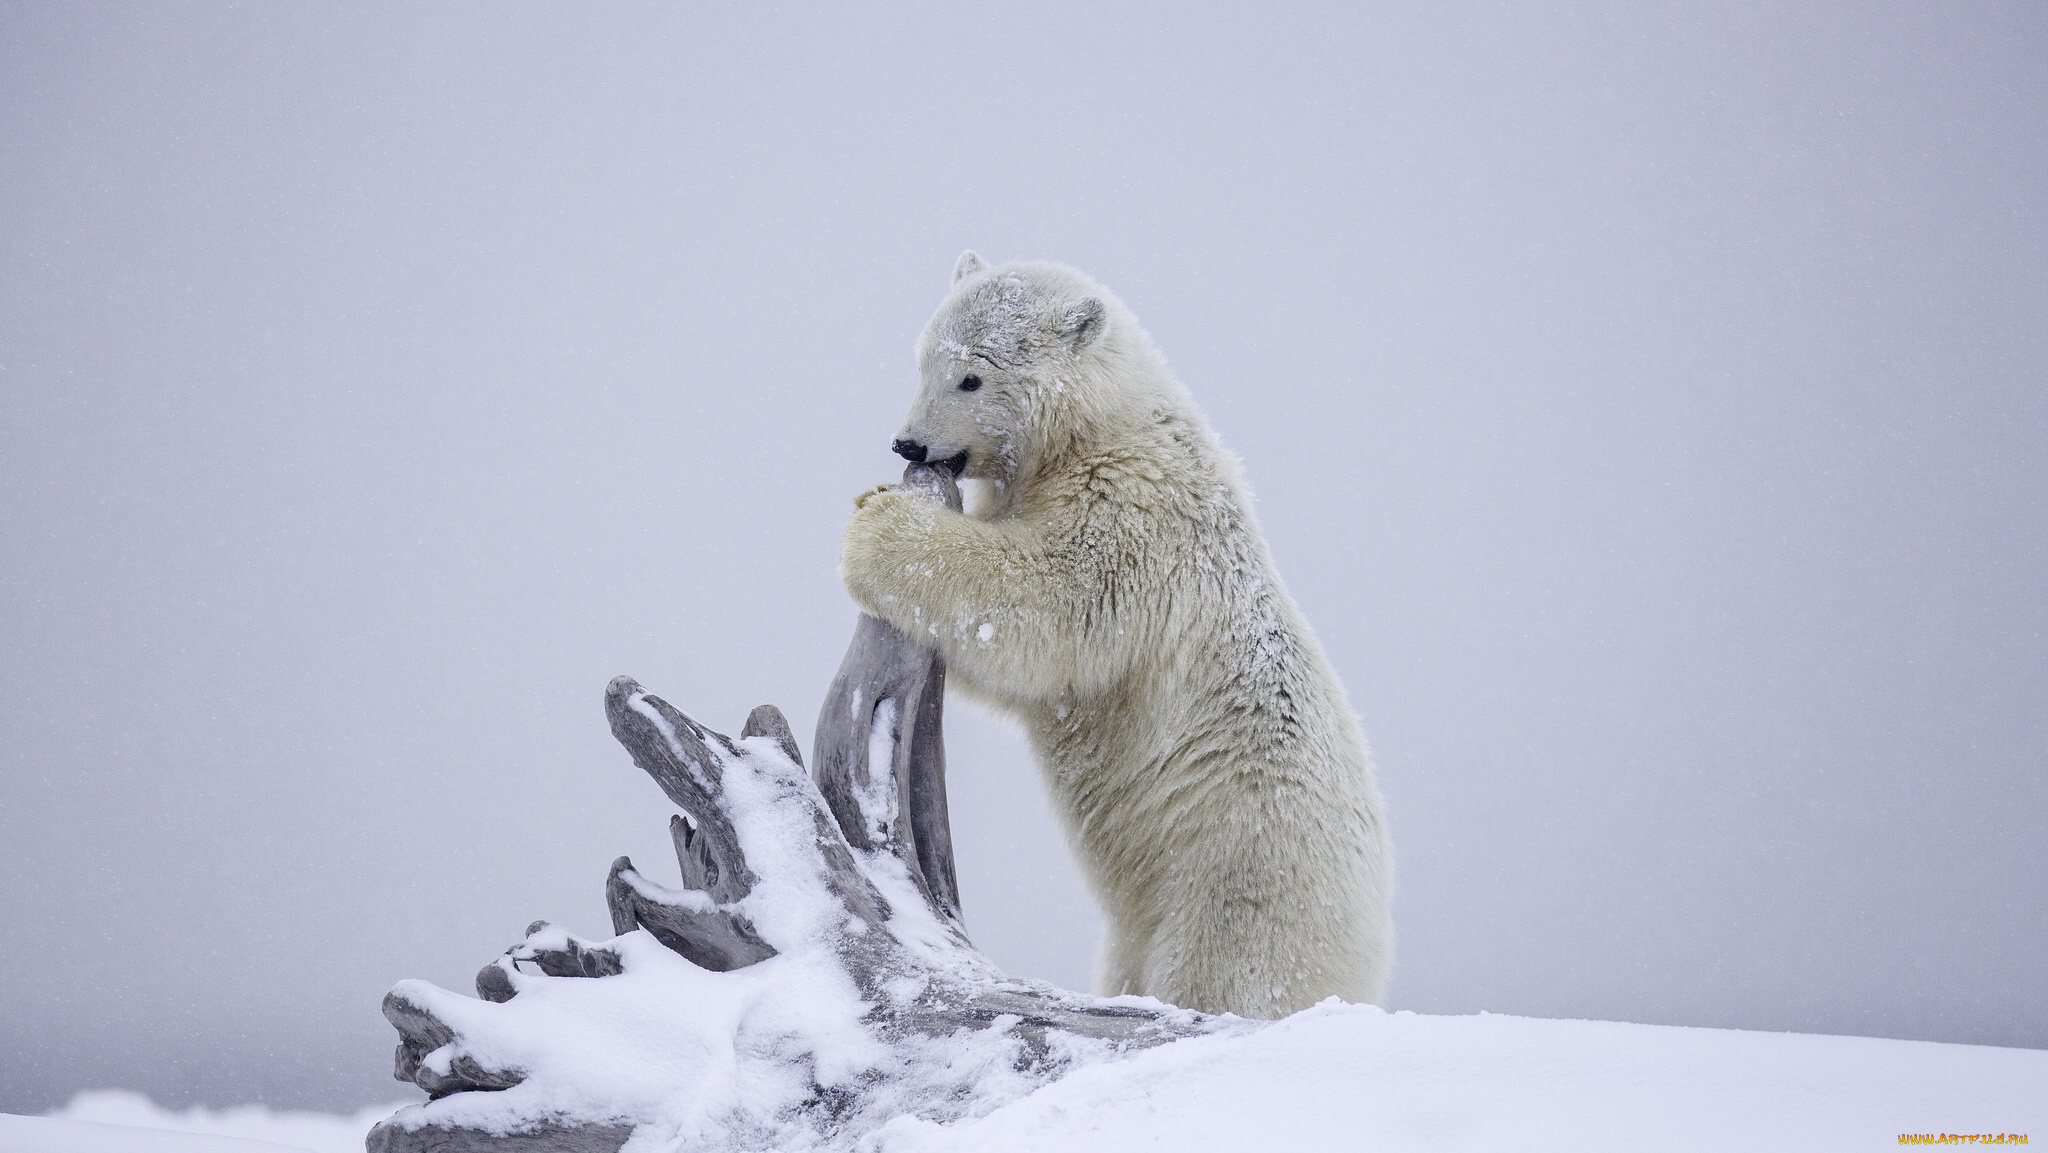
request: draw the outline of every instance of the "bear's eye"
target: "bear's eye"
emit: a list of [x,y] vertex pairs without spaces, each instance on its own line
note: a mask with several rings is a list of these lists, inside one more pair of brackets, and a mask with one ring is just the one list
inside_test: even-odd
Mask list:
[[981,387],[983,382],[979,376],[974,374],[969,374],[962,379],[958,386],[961,391],[970,392],[976,391]]

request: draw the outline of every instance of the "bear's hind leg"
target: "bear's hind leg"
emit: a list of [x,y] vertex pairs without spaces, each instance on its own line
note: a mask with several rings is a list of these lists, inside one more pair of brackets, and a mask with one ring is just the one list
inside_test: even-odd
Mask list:
[[1157,995],[1150,987],[1147,970],[1147,948],[1151,935],[1131,932],[1112,918],[1102,943],[1098,967],[1098,992],[1105,996],[1136,995]]
[[1360,927],[1344,914],[1344,895],[1276,884],[1276,878],[1289,876],[1255,849],[1201,871],[1189,870],[1173,889],[1158,930],[1151,938],[1141,973],[1148,994],[1182,1007],[1263,1019],[1283,1017],[1334,995],[1360,1002],[1375,993],[1362,978]]

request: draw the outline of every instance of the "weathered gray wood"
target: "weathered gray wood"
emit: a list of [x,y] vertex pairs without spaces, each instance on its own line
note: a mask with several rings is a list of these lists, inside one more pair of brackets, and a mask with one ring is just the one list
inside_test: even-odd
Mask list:
[[382,1006],[383,1016],[400,1032],[401,1042],[395,1055],[394,1078],[419,1085],[433,1100],[455,1092],[474,1090],[490,1091],[509,1088],[523,1080],[523,1074],[515,1070],[493,1070],[483,1068],[467,1055],[456,1058],[447,1074],[437,1073],[422,1062],[429,1053],[455,1040],[455,1031],[428,1010],[395,991],[386,995]]
[[718,866],[709,853],[708,841],[699,835],[690,819],[680,814],[674,814],[670,821],[670,837],[679,865],[683,886],[689,889],[706,890],[716,878]]
[[[774,804],[804,807],[815,830],[816,868],[771,873],[822,886],[847,910],[852,928],[783,947],[823,947],[873,1006],[864,1023],[886,1042],[918,1040],[904,1052],[929,1052],[931,1041],[998,1026],[1022,1040],[1016,1068],[1043,1082],[1059,1075],[1082,1040],[1130,1050],[1214,1030],[1215,1020],[1153,1004],[1116,1004],[1039,983],[1008,980],[974,952],[962,930],[945,794],[942,719],[945,667],[934,652],[875,617],[862,617],[818,719],[809,786],[778,776]],[[622,856],[607,875],[606,896],[616,934],[645,928],[654,939],[706,970],[725,973],[777,955],[777,942],[764,939],[743,910],[760,877],[746,859],[739,832],[746,815],[727,802],[726,773],[765,771],[732,740],[699,724],[624,676],[607,689],[606,710],[614,735],[681,811],[669,824],[684,887],[679,891],[644,877]],[[569,1117],[502,1135],[432,1124],[414,1130],[388,1120],[368,1137],[370,1153],[539,1153],[615,1153],[633,1134],[612,1115],[578,1125]],[[457,1092],[491,1092],[522,1083],[522,1070],[485,1068],[469,1055],[455,1056],[446,1075],[427,1069],[429,1053],[459,1040],[456,1030],[407,997],[404,985],[385,998],[384,1013],[401,1035],[394,1073],[438,1098]],[[483,1000],[508,1003],[532,977],[600,979],[623,972],[620,954],[535,922],[526,939],[480,971],[476,985]],[[918,952],[906,947],[891,928],[893,911],[864,863],[881,854],[900,860],[924,904],[948,933],[936,947],[925,930]],[[950,1062],[908,1063],[918,1089],[939,1105],[964,1093]],[[770,737],[796,767],[803,765],[786,720],[771,705],[750,714],[741,738]],[[824,1136],[860,1111],[860,1100],[819,1095],[802,1124]],[[950,473],[913,465],[904,483],[957,510],[960,496]]]
[[[946,787],[943,724],[945,669],[943,659],[931,650],[929,672],[922,685],[907,747],[898,756],[908,819],[920,878],[925,881],[939,911],[964,932],[954,861]],[[952,512],[963,512],[963,499],[957,483],[957,471],[915,464],[906,467],[903,484],[936,499]]]
[[[517,993],[512,974],[520,963],[529,963],[546,976],[596,978],[618,975],[624,971],[622,961],[617,953],[602,947],[594,947],[565,934],[560,934],[567,942],[561,946],[537,942],[534,938],[545,933],[551,942],[557,935],[546,921],[535,921],[528,928],[526,941],[511,948],[480,970],[475,981],[478,996],[485,1001],[504,1004]],[[405,1064],[405,1045],[402,1041],[399,1062]],[[424,1012],[406,1002],[413,1012]],[[399,1080],[409,1080],[408,1076],[400,1075]]]
[[[1204,1030],[1199,1019],[1170,1010],[1105,1004],[1100,999],[1040,984],[979,977],[967,983],[902,958],[886,931],[852,936],[841,943],[841,963],[862,990],[875,991],[905,972],[923,972],[932,980],[914,1002],[876,1010],[875,1025],[896,1036],[948,1037],[963,1028],[981,1029],[1000,1019],[1020,1018],[1019,1034],[1035,1039],[1032,1060],[1044,1057],[1046,1036],[1061,1032],[1142,1047]],[[817,769],[846,802],[828,815],[830,797],[822,787],[812,798],[820,828],[815,843],[826,863],[825,882],[857,918],[885,930],[889,910],[849,851],[904,853],[905,838],[896,834],[909,806],[901,802],[908,788],[922,789],[928,804],[935,777],[942,791],[943,760],[936,756],[919,762],[930,775],[921,777],[903,767],[916,760],[909,753],[932,754],[912,723],[910,740],[901,739],[901,722],[891,731],[893,771],[866,779],[855,772],[867,765],[874,725],[828,726],[821,714],[820,737],[814,753]],[[834,697],[871,709],[880,703],[924,695],[935,682],[918,666],[930,657],[893,630],[880,637],[871,626],[889,627],[865,616],[823,714],[835,713]],[[733,744],[622,677],[614,680],[611,692],[641,701],[639,710],[609,704],[616,734],[643,769],[692,756],[695,749],[730,750]],[[695,960],[694,952],[713,948],[726,929],[698,914],[663,926],[690,939],[679,947],[637,914],[663,943]],[[952,912],[926,891],[931,910],[944,921],[954,921]],[[672,741],[676,746],[667,758],[647,745]],[[614,865],[613,878],[630,865],[624,858]],[[868,803],[879,795],[888,797],[879,809]],[[963,935],[955,947],[972,950]],[[944,861],[950,870],[950,840]],[[666,722],[655,728],[651,715]]]
[[[863,614],[819,715],[814,741],[813,776],[848,841],[857,849],[889,851],[901,857],[936,913],[963,932],[946,797],[943,732],[944,662],[937,652],[878,618]],[[905,470],[904,484],[957,512],[963,507],[958,487],[950,472],[914,463]],[[870,765],[871,754],[880,746],[893,751],[889,766]]]
[[718,804],[724,763],[739,756],[729,739],[708,730],[658,698],[641,693],[638,684],[628,677],[617,677],[607,687],[606,709],[611,731],[631,755],[636,765],[649,774],[677,806],[692,818],[693,834],[704,842],[699,860],[705,871],[703,890],[720,906],[735,902],[750,892],[756,878],[746,867],[729,814]]
[[[849,850],[903,854],[906,839],[897,834],[908,814],[902,800],[909,788],[921,789],[923,802],[943,804],[943,753],[911,724],[911,740],[901,740],[901,722],[891,731],[893,771],[870,778],[855,774],[867,765],[874,725],[827,725],[825,716],[943,690],[919,665],[930,656],[878,622],[865,616],[821,717],[815,769],[843,800],[835,809],[824,787],[812,796],[820,831],[815,843],[827,866],[822,875],[854,916],[883,931],[850,936],[841,943],[841,964],[858,985],[882,1003],[870,1020],[891,1036],[943,1037],[1017,1017],[1016,1031],[1030,1042],[1025,1061],[1046,1060],[1052,1034],[1062,1033],[1142,1047],[1205,1031],[1206,1019],[1172,1010],[1104,1003],[1101,999],[1037,983],[978,976],[969,981],[905,959],[886,930],[889,910]],[[616,736],[631,749],[672,739],[649,721],[649,713],[662,718],[678,746],[666,760],[655,749],[634,752],[642,768],[690,756],[695,748],[732,750],[732,744],[622,677],[614,680],[611,692],[641,699],[640,711],[609,705]],[[702,918],[678,918],[662,927],[689,939],[678,946],[637,911],[641,924],[687,958],[714,947],[726,929]],[[882,987],[907,972],[929,978],[924,992],[910,1003],[891,1004]],[[954,912],[924,890],[931,912],[957,927]],[[613,878],[631,865],[623,858],[614,865]],[[957,935],[956,948],[972,952],[964,935]],[[985,967],[966,966],[958,972],[992,973]],[[950,875],[950,839],[942,842]],[[926,775],[909,772],[908,764],[919,764]]]
[[622,933],[645,927],[661,943],[703,968],[721,972],[742,968],[775,955],[776,950],[761,938],[745,915],[729,908],[700,909],[665,901],[633,869],[630,859],[622,856],[615,861],[606,882],[606,898],[615,932]]
[[635,1127],[616,1125],[589,1125],[539,1124],[528,1130],[498,1135],[475,1130],[431,1125],[409,1132],[387,1121],[375,1126],[366,1138],[366,1153],[617,1153],[630,1138]]
[[[683,856],[696,859],[695,838],[702,838],[713,873],[703,891],[721,906],[729,905],[749,892],[756,881],[739,846],[731,812],[721,801],[719,781],[728,762],[739,759],[740,753],[731,740],[695,722],[660,698],[645,693],[631,677],[615,677],[607,689],[607,712],[615,736],[683,811],[692,841]],[[888,917],[888,905],[856,863],[830,814],[820,805],[812,816],[819,826],[818,849],[825,865],[826,885],[852,915],[877,926]],[[685,873],[697,865],[684,861]]]
[[[1021,1072],[1041,1081],[1060,1076],[1081,1041],[1106,1042],[1118,1049],[1142,1048],[1213,1030],[1214,1020],[1154,1004],[1116,1004],[1039,983],[1008,980],[980,958],[958,932],[950,937],[957,961],[908,950],[890,930],[892,912],[861,864],[861,854],[903,853],[905,839],[880,826],[906,818],[903,788],[921,789],[924,803],[933,803],[932,778],[898,770],[918,760],[902,751],[923,741],[914,722],[890,750],[892,765],[878,783],[901,786],[881,809],[863,803],[857,791],[877,784],[851,775],[875,731],[872,726],[821,727],[816,762],[841,767],[829,779],[852,803],[837,821],[822,792],[807,787],[783,800],[810,809],[820,867],[781,874],[816,878],[866,929],[839,933],[827,941],[839,965],[873,1007],[864,1021],[884,1042],[916,1042],[907,1052],[928,1052],[932,1041],[1000,1027],[1022,1042],[1013,1061]],[[749,770],[734,744],[621,676],[608,688],[607,707],[615,736],[686,814],[672,825],[690,899],[659,900],[663,888],[639,876],[624,857],[614,863],[606,885],[617,933],[644,927],[658,941],[708,970],[745,968],[777,952],[731,903],[713,903],[712,895],[759,881],[740,848],[739,815],[725,803],[724,773]],[[373,1130],[367,1146],[378,1153],[569,1150],[614,1153],[632,1133],[608,1117],[593,1117],[586,1126],[565,1118],[503,1135],[433,1124],[412,1130],[390,1120]],[[401,1035],[394,1072],[439,1099],[453,1093],[498,1091],[522,1083],[524,1071],[486,1067],[458,1047],[446,1074],[428,1068],[428,1054],[460,1040],[456,1030],[404,994],[403,985],[385,998],[384,1013]],[[518,993],[514,970],[564,979],[602,979],[623,971],[620,955],[536,921],[527,937],[478,974],[477,989],[484,1000],[509,1003]],[[855,661],[835,691],[851,701],[915,700],[921,709],[935,678],[917,679],[916,653],[884,636]],[[821,1094],[806,1125],[821,1136],[860,1111],[860,1101]],[[921,1065],[935,1106],[963,1093],[949,1062]],[[757,709],[748,734],[784,741],[771,716]],[[927,890],[931,913],[947,924],[952,912]]]
[[747,718],[741,734],[743,739],[767,736],[775,739],[784,754],[801,768],[803,759],[794,734],[784,714],[774,704],[763,704],[752,710]]

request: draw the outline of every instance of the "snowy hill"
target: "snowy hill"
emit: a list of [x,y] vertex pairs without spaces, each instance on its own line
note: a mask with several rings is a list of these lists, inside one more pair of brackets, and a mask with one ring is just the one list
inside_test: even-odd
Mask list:
[[1590,1150],[1863,1149],[1896,1144],[1901,1133],[2048,1133],[2048,1052],[1887,1040],[1495,1016],[1427,1016],[1336,1006],[1312,1009],[1248,1036],[1184,1041],[1115,1065],[1086,1068],[1001,1110],[944,1131],[903,1120],[885,1130],[883,1148],[894,1150],[1170,1150],[1224,1153],[1255,1149],[1376,1150]]
[[[2048,1052],[1862,1038],[1766,1033],[1484,1015],[1449,1018],[1329,1004],[1253,1032],[1184,1041],[1091,1067],[985,1114],[946,1127],[901,1117],[859,1143],[869,1153],[998,1153],[1002,1151],[1244,1153],[1249,1150],[1863,1150],[1900,1144],[1901,1135],[2048,1135]],[[357,1150],[378,1109],[343,1118],[250,1109],[172,1114],[131,1093],[83,1094],[53,1120],[0,1117],[0,1153],[259,1153],[258,1140],[325,1153]],[[210,1142],[161,1131],[223,1134]]]

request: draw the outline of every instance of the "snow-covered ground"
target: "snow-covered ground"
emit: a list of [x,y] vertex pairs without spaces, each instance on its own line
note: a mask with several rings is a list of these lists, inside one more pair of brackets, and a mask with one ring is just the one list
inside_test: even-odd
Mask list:
[[[997,1153],[1001,1151],[1236,1153],[1258,1150],[1856,1150],[1898,1145],[1903,1134],[2024,1135],[2048,1141],[2048,1052],[1861,1038],[1747,1032],[1497,1016],[1427,1016],[1329,1004],[1258,1031],[1182,1041],[1120,1061],[1094,1065],[979,1117],[944,1127],[901,1117],[862,1141],[868,1153]],[[322,1153],[356,1153],[370,1124],[391,1112],[387,1105],[344,1117],[244,1109],[170,1112],[131,1092],[84,1093],[50,1120],[0,1116],[0,1153],[257,1153],[280,1146]]]
[[2048,1052],[1830,1036],[1765,1033],[1496,1016],[1430,1016],[1333,1006],[1315,1008],[1247,1036],[1182,1041],[1116,1065],[1090,1067],[979,1119],[943,1131],[902,1119],[883,1131],[885,1149],[905,1151],[1164,1150],[1236,1153],[1246,1150],[1859,1150],[1897,1144],[1902,1133],[2048,1133]]
[[70,1104],[42,1119],[0,1115],[0,1153],[272,1153],[279,1149],[305,1150],[309,1153],[362,1153],[368,1128],[418,1097],[366,1108],[346,1117],[324,1113],[275,1111],[261,1106],[175,1111],[158,1106],[141,1093],[111,1090],[79,1093]]

